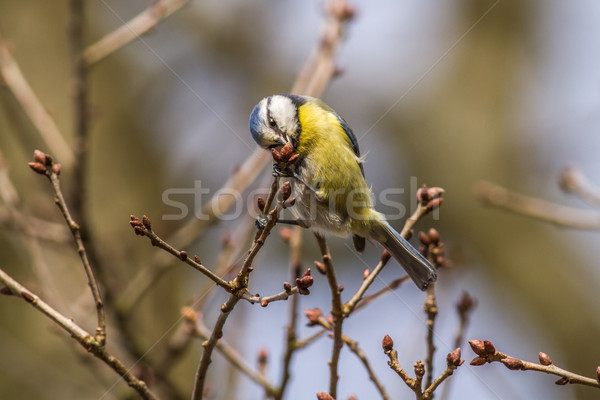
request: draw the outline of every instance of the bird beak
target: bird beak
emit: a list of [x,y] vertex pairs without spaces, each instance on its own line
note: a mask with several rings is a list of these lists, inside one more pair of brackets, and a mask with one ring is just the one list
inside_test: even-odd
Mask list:
[[287,141],[283,134],[282,136],[279,136],[277,140],[278,144],[283,145],[287,144]]

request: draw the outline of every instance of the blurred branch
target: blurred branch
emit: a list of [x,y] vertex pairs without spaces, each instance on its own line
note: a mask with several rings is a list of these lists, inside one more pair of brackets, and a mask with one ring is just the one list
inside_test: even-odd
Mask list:
[[[476,306],[476,300],[470,296],[468,292],[464,291],[463,292],[456,306],[456,310],[459,317],[459,328],[456,334],[453,347],[460,348],[465,338],[466,331],[470,318],[471,314]],[[448,381],[442,390],[441,399],[447,399],[450,392],[451,381]]]
[[[269,396],[276,396],[277,390],[264,376],[253,369],[246,361],[242,359],[239,353],[222,340],[219,340],[215,346],[216,350],[224,356],[227,361],[253,381],[263,387]],[[182,312],[187,325],[190,329],[190,333],[192,337],[200,338],[204,341],[208,340],[211,334],[208,328],[204,325],[196,311],[187,306]]]
[[577,195],[590,204],[596,207],[600,207],[600,186],[593,183],[578,169],[572,166],[564,168],[560,176],[559,182],[562,189],[569,193],[572,193]]
[[480,200],[489,205],[500,208],[519,214],[553,224],[558,226],[582,229],[596,230],[600,229],[600,212],[580,209],[560,205],[537,198],[523,195],[512,192],[502,187],[489,182],[481,181],[475,186],[475,194]]
[[144,381],[137,379],[122,362],[106,351],[103,341],[97,339],[81,328],[70,319],[55,310],[37,296],[25,288],[2,270],[0,268],[0,281],[7,287],[0,289],[0,293],[10,295],[18,296],[48,317],[61,327],[66,331],[89,352],[106,363],[110,367],[126,381],[128,385],[134,389],[142,398],[152,400],[158,399],[149,389]]
[[555,366],[549,356],[541,351],[539,355],[540,364],[522,360],[505,354],[496,350],[495,346],[490,341],[470,340],[469,343],[473,351],[478,356],[471,361],[471,365],[478,366],[488,363],[496,362],[500,362],[506,366],[509,370],[529,370],[547,373],[561,377],[562,378],[555,382],[557,385],[578,384],[600,388],[600,365],[596,370],[596,377],[592,378],[586,377]]
[[[4,201],[7,221],[9,223],[22,234],[20,237],[31,258],[32,265],[39,281],[45,283],[41,288],[43,295],[57,304],[62,307],[64,303],[58,295],[54,282],[53,277],[49,270],[38,239],[46,237],[53,240],[53,228],[57,228],[57,224],[31,218],[23,214],[20,209],[20,199],[15,187],[10,178],[3,153],[0,150],[0,198]],[[60,224],[60,230],[54,230],[60,232],[65,239],[68,239],[65,227]],[[50,228],[50,232],[46,235],[46,228]],[[34,224],[34,222],[44,222],[46,225],[38,223]]]
[[25,113],[35,127],[40,137],[49,151],[57,156],[65,166],[71,166],[74,162],[74,155],[61,132],[59,130],[54,120],[45,108],[23,75],[20,68],[14,58],[7,42],[0,37],[0,76],[2,83],[6,85],[22,108]]
[[79,225],[73,219],[63,196],[60,184],[59,176],[61,169],[61,164],[54,164],[51,156],[36,149],[34,153],[34,162],[29,163],[30,168],[37,173],[46,176],[50,181],[56,197],[55,201],[71,231],[75,244],[88,280],[88,284],[96,307],[97,315],[97,325],[95,339],[102,345],[104,345],[106,338],[105,313],[103,304],[98,287],[82,238]]
[[97,63],[105,58],[151,30],[161,21],[177,11],[191,0],[158,0],[142,12],[93,44],[85,48],[81,54],[84,66],[88,68]]

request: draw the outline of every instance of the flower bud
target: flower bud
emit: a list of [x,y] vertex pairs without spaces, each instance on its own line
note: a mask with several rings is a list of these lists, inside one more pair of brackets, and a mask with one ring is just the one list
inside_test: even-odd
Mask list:
[[394,344],[392,338],[388,335],[386,334],[382,340],[382,347],[384,351],[386,353],[392,350],[393,350],[393,346]]
[[550,358],[547,354],[543,352],[539,352],[539,360],[541,364],[547,366],[552,364],[552,360]]

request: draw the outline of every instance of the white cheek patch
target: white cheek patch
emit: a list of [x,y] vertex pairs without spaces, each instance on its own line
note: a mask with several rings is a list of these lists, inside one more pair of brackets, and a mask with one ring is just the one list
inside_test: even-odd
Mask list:
[[297,111],[295,106],[290,98],[283,96],[273,96],[270,105],[270,114],[275,120],[282,131],[288,134],[295,129],[296,123],[296,115]]

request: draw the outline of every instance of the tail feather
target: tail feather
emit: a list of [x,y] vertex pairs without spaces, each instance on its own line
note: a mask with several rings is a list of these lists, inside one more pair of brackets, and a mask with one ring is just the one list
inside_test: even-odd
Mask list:
[[405,239],[387,223],[379,227],[375,236],[382,237],[381,243],[400,264],[405,270],[410,277],[421,290],[426,290],[437,278],[437,273],[435,268]]

